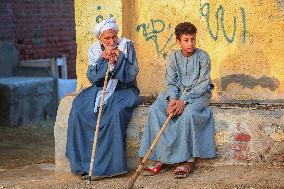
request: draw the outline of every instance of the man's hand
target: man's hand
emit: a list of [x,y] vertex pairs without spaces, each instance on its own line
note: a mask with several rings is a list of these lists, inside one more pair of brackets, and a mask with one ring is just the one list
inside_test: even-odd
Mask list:
[[111,53],[112,50],[109,48],[107,48],[102,52],[101,57],[106,59],[109,60]]
[[167,115],[170,115],[168,114],[173,113],[175,117],[176,116],[181,115],[184,111],[186,105],[183,100],[176,100],[174,99],[170,101],[167,109]]
[[119,50],[116,48],[115,50],[114,47],[106,47],[106,48],[102,53],[101,57],[105,58],[106,59],[107,59],[110,64],[115,64],[119,55]]
[[117,56],[115,57],[119,57],[120,50],[117,48],[113,50],[113,53]]
[[109,58],[109,54],[104,50],[101,55],[102,58],[107,59]]
[[109,63],[113,65],[116,63],[117,59],[116,54],[115,53],[111,53],[109,60]]

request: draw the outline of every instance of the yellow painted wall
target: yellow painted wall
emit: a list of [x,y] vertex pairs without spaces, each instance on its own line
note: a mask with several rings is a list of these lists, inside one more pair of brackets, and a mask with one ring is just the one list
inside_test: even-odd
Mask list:
[[[198,27],[197,46],[207,51],[211,57],[212,63],[211,77],[216,86],[212,99],[216,101],[235,100],[278,100],[284,98],[284,6],[281,1],[273,0],[232,1],[218,0],[204,0],[196,1],[174,0],[155,1],[149,0],[114,0],[89,2],[80,0],[75,0],[77,41],[77,59],[78,89],[82,85],[87,87],[88,83],[85,74],[87,66],[87,50],[91,43],[95,40],[91,33],[97,15],[105,16],[112,14],[117,17],[122,28],[122,34],[134,40],[140,68],[138,83],[142,95],[155,95],[164,89],[165,57],[173,50],[179,48],[175,44],[174,28],[179,22],[190,21]],[[98,5],[103,6],[101,10],[96,9]],[[117,6],[109,6],[117,4]]]

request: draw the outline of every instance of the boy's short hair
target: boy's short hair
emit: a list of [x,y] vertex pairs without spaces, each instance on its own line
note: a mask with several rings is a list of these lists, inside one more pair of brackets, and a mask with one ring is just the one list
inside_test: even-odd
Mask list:
[[175,33],[177,39],[179,40],[181,39],[181,35],[184,34],[188,34],[192,35],[197,33],[197,28],[192,23],[188,22],[182,22],[184,23],[180,23],[176,26],[175,30],[174,34]]

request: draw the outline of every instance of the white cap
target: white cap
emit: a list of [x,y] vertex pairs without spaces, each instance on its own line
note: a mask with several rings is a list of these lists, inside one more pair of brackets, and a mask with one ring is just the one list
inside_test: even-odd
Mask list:
[[94,29],[94,33],[97,38],[99,38],[100,34],[103,32],[111,29],[117,31],[118,33],[119,29],[118,26],[114,17],[109,18],[105,19],[99,23],[95,25]]

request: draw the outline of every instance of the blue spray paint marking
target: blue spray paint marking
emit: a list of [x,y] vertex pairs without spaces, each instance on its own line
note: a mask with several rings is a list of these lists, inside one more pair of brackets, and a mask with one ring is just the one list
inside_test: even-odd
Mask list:
[[[138,33],[141,29],[142,27],[143,31],[143,36],[144,36],[146,41],[152,40],[154,42],[157,54],[159,58],[161,54],[165,60],[169,51],[173,49],[171,48],[176,44],[171,45],[169,49],[168,47],[169,50],[166,50],[166,48],[171,41],[173,36],[173,33],[170,34],[167,39],[164,45],[163,45],[161,49],[160,46],[158,43],[158,35],[163,32],[164,32],[165,28],[165,24],[163,20],[158,20],[160,19],[155,20],[151,19],[151,23],[149,24],[144,23],[137,26],[136,30],[137,30]],[[171,26],[171,24],[169,24],[167,28],[170,30]]]
[[[206,18],[206,22],[208,31],[211,37],[216,41],[218,39],[218,35],[219,29],[218,18],[216,21],[216,32],[215,36],[211,30],[209,19],[209,14],[211,10],[210,11],[210,7],[209,3],[206,3],[202,6],[200,11],[202,16]],[[204,13],[204,9],[206,8],[207,9],[206,13]]]
[[[146,41],[152,40],[155,45],[156,51],[159,57],[162,55],[164,60],[169,52],[170,51],[175,51],[174,47],[177,43],[173,39],[174,34],[170,33],[165,41],[164,45],[159,45],[158,41],[159,35],[163,32],[165,32],[165,28],[171,31],[171,23],[166,26],[163,20],[157,19],[158,20],[151,19],[150,23],[143,23],[137,26],[136,29],[138,33],[142,28],[143,37],[144,36]],[[208,31],[209,34],[214,41],[218,40],[220,32],[221,32],[229,44],[233,43],[235,39],[237,30],[237,19],[235,15],[233,18],[233,29],[231,35],[228,34],[225,28],[225,23],[224,19],[225,15],[225,11],[222,5],[219,5],[215,13],[216,24],[216,28],[215,32],[212,31],[210,23],[210,17],[211,7],[209,3],[204,3],[200,8],[200,12],[201,16],[205,18]],[[242,42],[245,44],[247,36],[247,22],[246,13],[244,8],[240,7],[240,12],[242,19]]]
[[246,41],[247,28],[246,25],[246,13],[244,9],[244,8],[241,7],[240,9],[241,9],[242,20],[243,24],[243,34],[242,32],[243,38],[243,43],[247,42]]
[[[215,14],[216,20],[216,31],[214,35],[213,33],[210,26],[210,16],[211,8],[209,3],[206,3],[202,5],[200,9],[200,13],[202,17],[205,17],[208,31],[210,35],[213,39],[215,41],[218,39],[219,35],[219,26],[221,23],[221,28],[222,32],[228,43],[232,43],[234,40],[236,35],[237,21],[236,16],[233,17],[233,32],[231,37],[229,37],[225,29],[225,25],[224,20],[225,11],[222,5],[219,6]],[[246,15],[245,11],[241,6],[241,12],[243,27],[243,31],[242,35],[243,39],[243,43],[245,43],[246,39],[246,32],[247,34],[246,25]],[[220,19],[220,23],[219,25],[219,21]]]
[[231,38],[229,38],[226,31],[225,32],[224,15],[224,8],[223,8],[221,4],[217,10],[216,15],[217,13],[216,18],[218,20],[219,11],[221,14],[221,25],[223,33],[223,34],[228,42],[231,43],[233,42],[235,37],[236,31],[236,18],[234,15],[234,28],[233,33]]
[[102,21],[104,19],[102,15],[98,15],[96,18],[96,22],[98,23]]
[[[96,18],[96,23],[99,23],[104,20],[104,17],[100,14],[101,15],[97,15]],[[102,10],[102,6],[100,5],[98,5],[97,7],[97,11],[98,9],[99,11]],[[113,17],[113,14],[110,14],[109,17]]]

